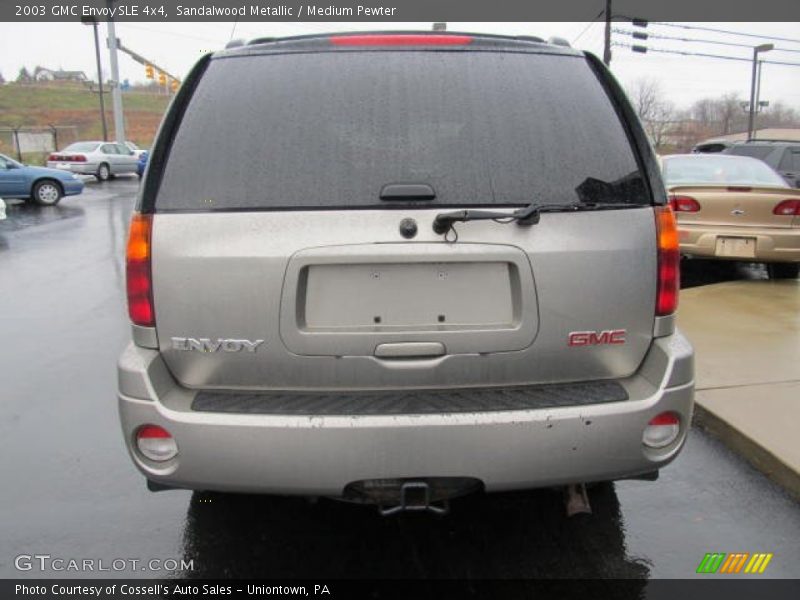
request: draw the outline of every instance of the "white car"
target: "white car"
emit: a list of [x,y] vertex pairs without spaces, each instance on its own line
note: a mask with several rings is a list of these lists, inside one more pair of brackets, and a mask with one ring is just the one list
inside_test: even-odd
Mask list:
[[142,154],[149,152],[147,149],[142,149],[137,146],[134,142],[130,141],[125,141],[124,144],[128,149],[132,151],[137,158],[140,158]]
[[6,219],[6,206],[4,201],[1,197],[0,200],[0,220],[2,220]]
[[85,141],[71,144],[62,150],[51,154],[48,158],[47,167],[71,171],[76,174],[94,175],[99,181],[105,181],[117,175],[124,174],[136,174],[138,166],[138,156],[124,144],[112,142],[94,141]]

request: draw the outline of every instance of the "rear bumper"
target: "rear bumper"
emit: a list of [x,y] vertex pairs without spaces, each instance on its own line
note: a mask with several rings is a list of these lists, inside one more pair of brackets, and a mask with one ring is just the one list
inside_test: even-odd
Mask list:
[[[720,226],[712,227],[679,224],[680,246],[681,253],[688,256],[760,262],[800,262],[800,228],[760,228],[724,227]],[[717,242],[719,237],[736,237],[755,238],[755,255],[729,256],[718,256],[717,251]]]
[[95,175],[100,164],[96,162],[76,163],[67,163],[66,167],[58,165],[65,164],[55,161],[48,161],[46,167],[71,172],[76,174]]
[[[403,415],[311,416],[197,412],[190,409],[194,393],[175,384],[156,352],[130,345],[119,360],[119,406],[124,439],[134,463],[147,478],[162,484],[193,489],[244,492],[340,496],[347,483],[374,478],[469,477],[480,479],[488,491],[512,490],[627,477],[656,470],[673,460],[682,446],[691,421],[693,402],[693,350],[686,340],[679,333],[656,340],[637,374],[621,381],[630,399],[602,404],[491,412]],[[132,446],[136,429],[147,422],[167,428],[178,442],[179,456],[163,466],[142,458]],[[655,452],[642,445],[642,430],[653,416],[668,409],[681,415],[682,433],[671,446]]]

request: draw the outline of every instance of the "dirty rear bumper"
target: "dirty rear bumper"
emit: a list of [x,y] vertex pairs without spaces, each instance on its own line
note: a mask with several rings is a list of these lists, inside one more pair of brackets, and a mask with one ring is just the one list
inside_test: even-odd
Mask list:
[[[679,453],[691,422],[694,383],[692,347],[678,332],[655,341],[636,375],[619,381],[629,395],[627,400],[575,406],[554,406],[538,409],[426,414],[356,415],[291,415],[200,412],[191,409],[196,393],[175,384],[156,351],[129,345],[119,361],[119,408],[124,438],[133,461],[145,476],[156,483],[191,489],[264,493],[341,496],[347,484],[364,480],[389,478],[468,477],[480,480],[488,492],[623,478],[651,472],[669,463]],[[156,464],[139,455],[132,445],[137,427],[150,423],[167,428],[178,442],[179,456],[165,464]],[[642,430],[653,416],[669,409],[681,415],[682,433],[671,446],[657,451],[642,446]]]

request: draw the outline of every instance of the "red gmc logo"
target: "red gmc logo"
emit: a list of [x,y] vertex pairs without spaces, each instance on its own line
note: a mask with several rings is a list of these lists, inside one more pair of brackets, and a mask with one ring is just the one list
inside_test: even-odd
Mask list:
[[618,330],[606,330],[598,332],[592,331],[579,331],[569,333],[568,340],[568,346],[577,346],[614,345],[626,344],[625,334],[626,336],[626,330],[620,329]]

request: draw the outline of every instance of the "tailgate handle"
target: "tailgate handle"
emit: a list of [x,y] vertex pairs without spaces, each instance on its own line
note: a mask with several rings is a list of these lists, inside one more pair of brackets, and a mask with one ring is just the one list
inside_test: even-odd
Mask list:
[[399,343],[386,343],[378,345],[375,349],[374,356],[381,358],[406,358],[429,357],[435,357],[444,355],[446,351],[444,344],[439,342],[401,342]]

